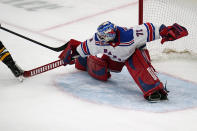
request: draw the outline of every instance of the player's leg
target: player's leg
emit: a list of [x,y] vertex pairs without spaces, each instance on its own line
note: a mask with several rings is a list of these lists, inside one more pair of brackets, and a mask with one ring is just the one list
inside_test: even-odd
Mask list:
[[23,74],[23,70],[15,63],[10,53],[4,46],[0,40],[0,59],[3,63],[7,65],[8,67],[12,72],[15,76],[16,77],[18,77],[22,75]]
[[86,71],[87,69],[87,57],[84,58],[80,56],[81,57],[76,58],[75,63],[75,68],[79,70]]
[[109,56],[105,55],[104,55],[100,58],[103,60],[107,62],[108,64],[108,69],[112,72],[121,72],[123,67],[125,64],[123,62],[119,62],[111,60]]
[[121,72],[122,69],[124,65],[124,63],[118,62],[111,60],[108,56],[104,55],[100,58],[95,56],[90,56],[86,58],[84,58],[80,57],[75,60],[75,68],[79,69],[80,70],[86,71],[87,70],[90,75],[91,76],[99,80],[105,81],[109,78],[111,77],[110,71],[115,72]]
[[[124,64],[123,62],[117,62],[110,59],[109,56],[105,55],[104,55],[100,58],[103,60],[106,62],[107,62],[109,70],[113,72],[121,72],[122,68],[123,68]],[[75,62],[75,68],[79,69],[80,70],[86,71],[87,69],[87,58],[80,57],[76,59]]]
[[144,95],[144,98],[150,101],[165,100],[167,99],[167,93],[164,89],[164,87],[162,83],[157,76],[155,72],[155,70],[152,66],[150,62],[150,60],[147,56],[147,55],[146,51],[142,50],[136,49],[135,53],[125,62],[127,68],[130,74],[133,78],[142,91]]
[[102,81],[107,81],[110,76],[111,76],[108,70],[108,63],[100,58],[99,58],[95,56],[89,56],[87,59],[87,70],[90,76],[92,76],[92,77]]
[[[111,76],[111,72],[110,74],[111,70],[113,72],[121,72],[122,69],[124,65],[124,63],[120,62],[118,62],[111,60],[108,56],[104,55],[100,58],[99,58],[95,56],[91,56],[87,58],[87,68],[85,68],[89,71],[88,72],[90,75],[91,76],[99,80],[105,81],[109,79]],[[82,63],[85,61],[81,62]],[[83,65],[85,65],[84,63]]]

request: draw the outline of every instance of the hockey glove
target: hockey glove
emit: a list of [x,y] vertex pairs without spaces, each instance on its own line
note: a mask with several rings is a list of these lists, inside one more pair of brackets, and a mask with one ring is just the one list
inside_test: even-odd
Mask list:
[[171,26],[167,26],[167,28],[163,23],[161,26],[159,30],[160,34],[161,38],[162,36],[161,44],[162,44],[167,41],[173,41],[177,39],[181,38],[188,35],[188,32],[186,28],[182,26],[180,26],[180,25],[176,23]]
[[74,64],[74,59],[78,56],[79,56],[78,52],[76,50],[77,46],[81,44],[81,42],[73,39],[71,39],[67,44],[67,46],[63,52],[59,55],[59,58],[64,61],[64,66],[68,64]]

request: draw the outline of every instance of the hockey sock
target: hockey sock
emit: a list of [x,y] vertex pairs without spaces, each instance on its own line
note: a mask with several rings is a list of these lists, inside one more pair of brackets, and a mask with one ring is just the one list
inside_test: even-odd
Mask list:
[[[6,63],[6,59],[9,55],[10,57],[10,55],[9,51],[5,48],[1,41],[0,42],[0,59],[5,65]],[[12,58],[11,57],[11,59],[12,59]]]

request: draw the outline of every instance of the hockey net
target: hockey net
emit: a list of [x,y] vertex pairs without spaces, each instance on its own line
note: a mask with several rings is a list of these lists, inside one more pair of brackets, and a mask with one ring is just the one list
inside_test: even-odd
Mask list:
[[188,56],[191,58],[197,58],[197,1],[195,0],[139,0],[139,23],[146,22],[152,22],[152,23],[160,25],[160,24],[171,25],[174,23],[178,23],[178,24],[182,25],[188,29],[189,34],[188,36],[178,40],[171,42],[167,42],[162,45],[158,43],[161,43],[158,40],[147,44],[147,48],[148,48],[152,59],[157,59],[175,57],[183,57]]

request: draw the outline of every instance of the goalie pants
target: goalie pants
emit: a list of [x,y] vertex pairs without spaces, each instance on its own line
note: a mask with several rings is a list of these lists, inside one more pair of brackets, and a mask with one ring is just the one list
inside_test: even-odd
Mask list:
[[88,71],[89,75],[99,80],[106,81],[110,78],[110,71],[117,72],[121,72],[122,69],[124,65],[127,67],[128,71],[138,86],[142,91],[144,95],[145,98],[154,92],[158,90],[159,90],[163,89],[163,85],[160,81],[155,72],[155,70],[152,66],[150,61],[150,57],[148,53],[148,50],[144,49],[140,50],[141,49],[136,49],[135,53],[127,60],[124,62],[118,62],[111,60],[108,56],[104,55],[100,58],[99,58],[95,56],[89,56],[88,58],[84,58],[80,57],[76,60],[75,65],[76,68],[84,71]]

